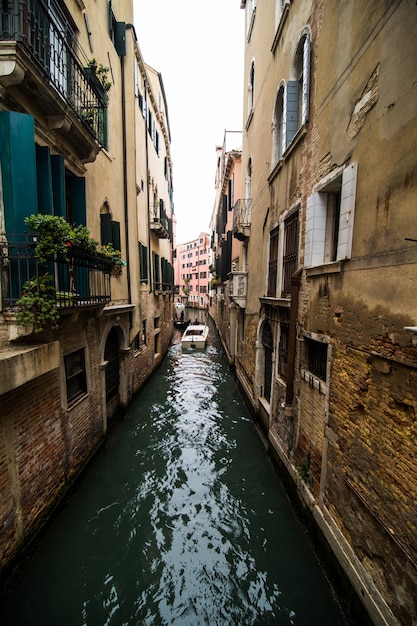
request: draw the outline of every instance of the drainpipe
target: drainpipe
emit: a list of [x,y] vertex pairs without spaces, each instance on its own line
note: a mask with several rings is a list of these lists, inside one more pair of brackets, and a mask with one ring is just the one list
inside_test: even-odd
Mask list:
[[144,82],[144,99],[146,103],[145,133],[145,153],[146,175],[146,192],[147,196],[146,200],[147,210],[147,224],[148,246],[148,266],[149,288],[149,293],[152,293],[153,287],[152,263],[151,246],[151,237],[150,214],[150,192],[149,187],[150,183],[149,168],[149,157],[148,153],[149,149],[148,144],[148,109],[147,86],[147,80],[145,77]]
[[302,270],[300,267],[292,276],[291,281],[291,299],[290,318],[288,344],[287,377],[285,404],[285,415],[288,417],[293,417],[293,411],[294,385],[295,363],[296,328],[297,320],[299,297],[299,291],[301,282]]
[[[124,56],[121,56],[121,70],[122,92],[122,118],[123,122],[122,125],[123,129],[122,131],[123,153],[123,174],[124,196],[124,212],[125,222],[126,244],[126,264],[127,274],[128,296],[128,303],[132,304],[131,290],[129,252],[129,229],[128,206],[128,190],[127,167],[127,143],[126,120],[126,104],[125,81],[125,69]],[[132,328],[132,317],[130,312],[130,328]]]

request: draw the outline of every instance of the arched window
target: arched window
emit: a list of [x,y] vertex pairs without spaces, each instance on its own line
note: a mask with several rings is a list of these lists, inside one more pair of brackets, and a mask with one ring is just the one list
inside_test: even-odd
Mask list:
[[272,167],[274,167],[281,157],[286,147],[286,92],[285,83],[281,83],[276,97],[273,115],[272,128],[273,137],[272,138]]
[[308,121],[309,109],[310,75],[310,51],[311,45],[309,31],[304,31],[297,47],[294,59],[293,74],[293,80],[288,82],[287,91],[287,144],[291,141],[299,128]]

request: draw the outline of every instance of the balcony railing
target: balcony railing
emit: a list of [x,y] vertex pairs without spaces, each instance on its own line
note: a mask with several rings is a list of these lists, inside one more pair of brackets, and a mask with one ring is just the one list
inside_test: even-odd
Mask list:
[[247,271],[233,271],[228,274],[229,280],[229,296],[232,301],[240,307],[245,309],[246,305],[247,285]]
[[[0,58],[7,55],[8,61],[14,56],[14,60],[23,64],[23,74],[27,72],[23,51],[51,86],[71,108],[83,124],[90,130],[101,145],[105,145],[106,135],[106,119],[107,97],[96,75],[89,71],[87,58],[76,41],[76,37],[71,25],[61,12],[58,4],[53,0],[49,3],[39,0],[4,0],[0,4],[0,42],[9,42],[10,46],[4,43],[0,47]],[[44,93],[42,99],[44,113],[51,115],[56,114],[52,102],[45,101]]]
[[52,260],[45,266],[40,266],[35,255],[35,244],[30,241],[20,241],[15,237],[17,241],[13,243],[9,240],[0,244],[1,280],[2,309],[16,309],[19,300],[29,284],[37,291],[42,290],[42,280],[46,273],[50,276],[50,283],[56,292],[56,303],[58,307],[65,308],[82,307],[94,305],[103,305],[111,301],[110,278],[112,267],[112,261],[104,258],[91,256],[80,250],[69,250],[68,260],[62,259]]
[[244,241],[248,239],[250,235],[251,217],[251,199],[239,199],[233,207],[233,224],[232,231],[234,237],[241,241]]
[[170,233],[169,220],[164,209],[161,209],[159,203],[155,203],[150,205],[150,227],[151,231],[155,233],[160,239],[166,239],[170,238]]
[[168,295],[172,293],[174,288],[172,284],[168,283],[158,282],[154,282],[153,286],[154,290],[154,292],[157,296],[159,294]]

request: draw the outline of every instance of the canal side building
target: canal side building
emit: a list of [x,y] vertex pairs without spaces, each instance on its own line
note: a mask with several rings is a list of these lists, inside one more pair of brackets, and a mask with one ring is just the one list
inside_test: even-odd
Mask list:
[[180,301],[189,307],[207,309],[209,301],[209,294],[211,274],[211,261],[212,253],[209,234],[205,232],[201,232],[197,238],[182,244],[176,246],[174,263],[176,300]]
[[[230,256],[229,279],[237,269],[245,273],[236,334],[221,333],[233,356],[237,377],[251,402],[269,442],[270,448],[351,582],[374,624],[417,624],[416,458],[417,364],[414,285],[417,278],[417,237],[415,226],[417,115],[416,95],[417,7],[406,0],[364,3],[309,0],[241,1],[246,14],[245,51],[245,84],[241,198],[250,208],[250,222],[234,232],[242,246],[237,267]],[[236,304],[229,296],[227,319]],[[229,283],[224,275],[217,293]]]
[[[173,251],[172,212],[172,170],[168,109],[161,75],[144,63],[133,26],[133,3],[122,0],[96,3],[77,0],[52,0],[47,4],[37,1],[1,4],[0,12],[0,230],[1,243],[0,346],[0,572],[5,572],[50,514],[56,504],[99,445],[119,408],[125,406],[160,362],[168,348],[172,333]],[[24,219],[31,215],[37,216],[31,228]],[[41,258],[39,244],[46,246],[46,258]]]
[[223,144],[216,148],[215,199],[210,226],[212,234],[213,262],[213,276],[211,281],[210,302],[210,314],[214,320],[224,347],[229,359],[233,361],[236,350],[237,334],[243,330],[242,315],[245,307],[246,249],[243,245],[247,238],[239,236],[240,228],[243,220],[249,221],[247,206],[241,199],[242,161],[242,133],[225,131]]

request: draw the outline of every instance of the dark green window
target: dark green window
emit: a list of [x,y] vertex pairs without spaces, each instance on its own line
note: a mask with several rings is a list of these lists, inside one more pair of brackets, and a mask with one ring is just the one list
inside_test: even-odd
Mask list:
[[66,381],[67,393],[67,399],[68,403],[72,403],[80,397],[87,393],[87,387],[85,365],[84,350],[81,349],[64,357]]
[[148,282],[148,248],[139,242],[139,251],[140,273],[140,280],[143,284]]

